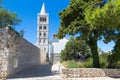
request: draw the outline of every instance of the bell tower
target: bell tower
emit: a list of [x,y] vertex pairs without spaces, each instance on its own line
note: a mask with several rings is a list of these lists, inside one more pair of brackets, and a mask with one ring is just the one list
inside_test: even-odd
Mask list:
[[43,3],[40,13],[38,13],[37,20],[37,45],[40,49],[44,50],[44,51],[47,55],[48,51],[48,38],[49,34],[48,36],[49,30],[49,15],[50,14],[46,13],[45,4]]

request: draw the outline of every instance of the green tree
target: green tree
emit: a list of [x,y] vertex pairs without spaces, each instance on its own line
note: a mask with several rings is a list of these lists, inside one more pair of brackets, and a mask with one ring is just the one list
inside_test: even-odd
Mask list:
[[90,55],[90,47],[89,49],[88,45],[86,45],[85,41],[76,39],[77,38],[71,37],[70,39],[65,46],[65,49],[61,51],[61,61],[73,60],[77,52],[81,52],[81,54],[85,54]]
[[95,4],[96,4],[100,1],[98,0],[71,0],[69,6],[61,12],[59,13],[61,21],[60,27],[58,31],[57,36],[58,38],[62,38],[68,34],[70,35],[79,34],[81,39],[85,40],[85,41],[89,46],[91,50],[92,58],[93,56],[93,67],[100,67],[99,55],[98,54],[97,47],[98,49],[97,42],[100,38],[101,39],[102,34],[101,33],[103,32],[104,28],[103,29],[100,27],[99,26],[95,27],[92,26],[87,23],[85,17],[86,15],[84,13],[87,8],[95,9],[93,8],[95,8]]
[[6,9],[2,7],[1,1],[3,0],[0,0],[0,27],[5,27],[9,25],[12,26],[17,24],[22,21],[21,20],[21,19],[17,17],[17,14],[13,13],[12,13]]
[[120,15],[120,1],[118,0],[116,0],[112,1],[114,0],[109,0],[109,1],[104,7],[100,8],[99,7],[91,11],[91,9],[90,8],[86,10],[86,13],[84,14],[88,15],[86,17],[86,21],[92,26],[99,26],[104,27],[108,30],[107,31],[104,35],[105,41],[108,42],[112,40],[116,41],[115,42],[115,44],[113,52],[111,56],[110,62],[109,65],[110,68],[114,68],[116,67],[118,62],[120,59],[120,17],[119,19]]

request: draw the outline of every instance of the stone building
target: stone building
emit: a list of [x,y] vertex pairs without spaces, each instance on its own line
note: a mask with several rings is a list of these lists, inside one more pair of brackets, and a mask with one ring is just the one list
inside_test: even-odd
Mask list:
[[49,16],[47,12],[46,14],[45,4],[43,3],[41,10],[41,11],[42,12],[38,13],[37,22],[37,46],[40,48],[44,48],[44,50],[47,54],[48,50],[48,39],[49,25]]
[[45,4],[43,3],[41,10],[38,14],[37,17],[37,44],[36,42],[37,47],[39,47],[40,48],[41,62],[45,62],[47,59],[48,57],[49,59],[52,63],[54,59],[54,63],[55,62],[59,61],[60,55],[61,50],[63,50],[65,46],[65,44],[66,44],[68,40],[65,38],[64,38],[60,40],[59,40],[54,36],[52,40],[50,42],[49,37],[49,14],[47,13],[46,12]]
[[45,4],[43,3],[40,13],[38,13],[37,20],[37,45],[36,43],[37,47],[39,47],[41,51],[41,57],[42,55],[41,60],[42,58],[41,62],[45,62],[46,61],[46,57],[48,53],[48,49],[49,51],[48,46],[48,41],[49,35],[48,37],[49,29],[49,15],[50,14],[46,13]]

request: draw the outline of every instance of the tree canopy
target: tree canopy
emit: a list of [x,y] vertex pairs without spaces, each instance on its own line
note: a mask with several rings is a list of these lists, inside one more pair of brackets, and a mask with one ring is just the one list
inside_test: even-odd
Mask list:
[[21,20],[21,19],[17,17],[17,14],[16,13],[12,13],[8,10],[3,7],[1,3],[3,1],[1,0],[0,1],[0,27],[5,27],[9,25],[12,26],[17,24],[22,21]]
[[[120,47],[120,45],[118,45],[120,42],[118,36],[120,36],[119,32],[120,28],[119,29],[120,21],[119,17],[120,15],[120,1],[118,0],[71,0],[70,3],[67,8],[63,10],[63,11],[59,13],[61,21],[57,36],[58,38],[62,38],[66,36],[66,34],[72,35],[77,34],[79,34],[79,37],[84,40],[85,40],[87,44],[88,44],[91,49],[91,53],[93,58],[93,67],[100,67],[100,65],[98,53],[97,48],[98,48],[97,43],[98,40],[102,39],[103,36],[104,38],[103,42],[107,43],[113,40],[115,41],[117,45],[116,45],[114,49],[115,55],[116,53]],[[114,58],[118,59],[119,58],[115,57],[111,59],[115,60]],[[116,62],[114,61],[111,63]]]
[[78,38],[71,37],[70,39],[65,46],[65,49],[61,51],[61,59],[62,61],[69,60],[74,60],[77,52],[79,52],[84,55],[90,55],[90,50],[89,46],[84,42],[86,41],[80,40],[76,39]]
[[100,7],[96,8],[93,10],[89,9],[91,8],[86,9],[86,13],[85,11],[86,16],[86,20],[90,25],[95,27],[96,26],[100,26],[113,28],[114,30],[115,26],[116,26],[120,25],[120,20],[118,16],[120,16],[120,1],[118,0],[113,0],[115,1],[112,0],[110,1],[106,4],[106,5],[101,8]]
[[105,28],[109,31],[107,31],[107,35],[104,35],[106,41],[110,41],[111,40],[115,41],[115,45],[112,56],[111,55],[111,59],[110,62],[109,67],[115,68],[117,66],[117,62],[120,61],[120,57],[119,59],[120,55],[120,1],[118,0],[109,0],[109,1],[106,5],[101,8],[99,7],[93,10],[89,9],[91,8],[86,9],[86,13],[85,11],[86,16],[86,20],[90,25],[94,27],[95,26],[100,26]]
[[58,31],[57,37],[59,38],[63,38],[66,34],[72,35],[77,34],[79,34],[80,38],[84,40],[85,40],[85,41],[89,46],[91,48],[91,52],[93,59],[93,66],[96,67],[100,67],[99,56],[98,57],[97,46],[97,42],[100,38],[101,39],[102,34],[103,30],[104,29],[100,29],[102,28],[98,26],[97,28],[96,26],[96,28],[88,24],[85,18],[86,14],[84,14],[86,9],[89,8],[93,9],[95,8],[95,4],[99,3],[99,0],[71,0],[69,6],[61,12],[59,13],[61,21],[59,30]]

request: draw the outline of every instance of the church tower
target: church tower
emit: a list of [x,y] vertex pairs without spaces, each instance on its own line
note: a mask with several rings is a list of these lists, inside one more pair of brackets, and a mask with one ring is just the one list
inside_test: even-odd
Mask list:
[[40,13],[38,13],[37,20],[37,45],[40,49],[44,50],[44,51],[47,55],[48,51],[48,40],[49,26],[49,15],[50,14],[46,13],[45,4],[43,3]]

